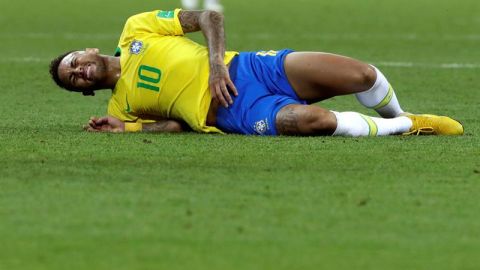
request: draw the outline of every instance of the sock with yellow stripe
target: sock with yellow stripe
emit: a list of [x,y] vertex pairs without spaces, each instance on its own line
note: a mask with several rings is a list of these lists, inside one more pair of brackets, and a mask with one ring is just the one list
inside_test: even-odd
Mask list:
[[339,112],[331,111],[335,114],[337,121],[337,127],[335,131],[332,135],[335,136],[347,136],[351,137],[368,136],[383,136],[388,135],[401,134],[409,131],[412,126],[412,122],[408,117],[404,116],[397,117],[388,119],[368,116],[355,112]]
[[386,78],[377,68],[372,66],[375,70],[377,75],[376,81],[372,88],[366,91],[355,94],[359,102],[366,107],[374,109],[380,115],[385,118],[392,118],[397,116],[404,112],[401,108],[399,104],[398,100],[393,89],[389,83]]

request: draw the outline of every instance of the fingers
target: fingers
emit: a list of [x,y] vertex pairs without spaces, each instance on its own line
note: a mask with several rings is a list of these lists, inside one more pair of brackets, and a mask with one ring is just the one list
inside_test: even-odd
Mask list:
[[109,131],[107,130],[111,127],[108,124],[108,118],[106,117],[102,117],[98,118],[93,116],[89,118],[88,125],[84,125],[83,128],[86,131],[90,132],[94,132]]
[[98,123],[97,125],[97,120],[98,118],[93,116],[91,117],[90,118],[88,122],[88,123],[89,124],[84,126],[84,130],[91,131],[88,129],[98,129],[99,127]]
[[83,125],[83,130],[89,132],[98,132],[100,131],[100,127],[96,126],[94,123],[92,119],[90,119],[87,125]]
[[99,118],[91,116],[89,121],[89,125],[93,127],[98,127],[104,125],[109,124],[109,120],[108,117],[101,117]]
[[88,126],[88,128],[87,126],[84,130],[88,132],[101,132],[101,130],[93,128]]
[[222,62],[217,62],[211,63],[209,82],[210,92],[211,90],[212,99],[216,99],[224,107],[228,108],[229,104],[233,104],[233,100],[231,94],[231,93],[236,96],[238,95],[238,91],[233,83],[230,78],[228,69],[226,65]]
[[238,96],[238,92],[234,84],[229,77],[227,80],[228,89],[229,88],[235,96]]
[[96,128],[97,126],[96,121],[95,123],[96,119],[95,117],[91,117],[89,121],[88,120],[88,125],[87,129],[88,127],[92,128]]
[[229,105],[233,104],[233,101],[230,94],[228,89],[224,81],[222,80],[220,84],[220,88],[222,92],[222,94],[228,103]]
[[220,85],[216,84],[215,84],[211,86],[211,89],[213,89],[212,97],[216,98],[220,103],[223,107],[228,108],[228,104],[221,89]]
[[97,126],[101,126],[109,124],[109,120],[108,117],[99,117],[101,118],[97,118],[96,117],[95,122]]
[[238,92],[235,86],[232,81],[228,78],[225,79],[227,80],[222,80],[216,83],[212,83],[210,86],[212,97],[213,98],[218,100],[222,106],[228,108],[229,105],[233,104],[233,100],[231,96],[230,91],[236,96],[238,96]]

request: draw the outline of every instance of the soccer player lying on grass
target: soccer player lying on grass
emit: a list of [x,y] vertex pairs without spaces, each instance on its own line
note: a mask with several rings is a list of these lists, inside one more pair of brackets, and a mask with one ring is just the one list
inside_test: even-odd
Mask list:
[[[52,78],[61,88],[93,96],[96,89],[112,89],[112,95],[108,105],[108,117],[91,117],[86,127],[87,131],[131,132],[135,131],[176,132],[191,129],[198,132],[206,132],[269,135],[299,135],[374,136],[401,134],[425,134],[458,135],[463,134],[463,126],[451,118],[440,116],[407,114],[401,108],[393,89],[383,74],[375,67],[347,57],[317,52],[294,52],[290,50],[249,52],[225,51],[223,16],[219,13],[211,11],[186,11],[178,9],[172,11],[152,11],[130,17],[125,24],[115,56],[100,55],[98,49],[68,52],[53,60],[50,67]],[[335,96],[355,94],[361,104],[378,112],[381,117],[371,117],[354,112],[334,112],[312,104]],[[183,34],[202,30],[208,44],[208,48],[191,41]]]

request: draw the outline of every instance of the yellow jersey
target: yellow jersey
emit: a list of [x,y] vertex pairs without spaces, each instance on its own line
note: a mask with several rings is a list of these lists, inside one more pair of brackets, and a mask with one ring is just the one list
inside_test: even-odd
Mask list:
[[[117,47],[116,55],[120,55],[121,75],[112,93],[108,106],[108,114],[126,122],[153,122],[157,119],[172,119],[183,120],[194,130],[200,132],[221,132],[218,128],[206,125],[206,120],[211,100],[211,95],[208,88],[209,70],[209,60],[207,48],[185,37],[178,16],[180,9],[172,11],[165,11],[159,10],[138,14],[131,17],[126,22]],[[238,52],[227,51],[224,60],[225,64],[229,63]]]

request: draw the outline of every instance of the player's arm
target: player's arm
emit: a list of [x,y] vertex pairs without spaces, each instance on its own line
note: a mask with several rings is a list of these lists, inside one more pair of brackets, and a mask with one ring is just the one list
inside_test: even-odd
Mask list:
[[210,76],[209,81],[209,85],[212,96],[213,99],[217,99],[223,106],[228,107],[228,103],[232,105],[233,101],[229,93],[229,88],[235,96],[238,95],[236,88],[230,78],[228,69],[224,63],[225,49],[224,18],[221,13],[213,11],[185,11],[183,10],[179,12],[178,17],[184,33],[201,31],[206,39],[209,52]]
[[84,128],[86,131],[95,132],[132,132],[136,131],[153,132],[181,132],[187,129],[179,121],[168,119],[162,120],[158,120],[152,123],[126,123],[112,116],[98,117],[91,117],[88,123]]

